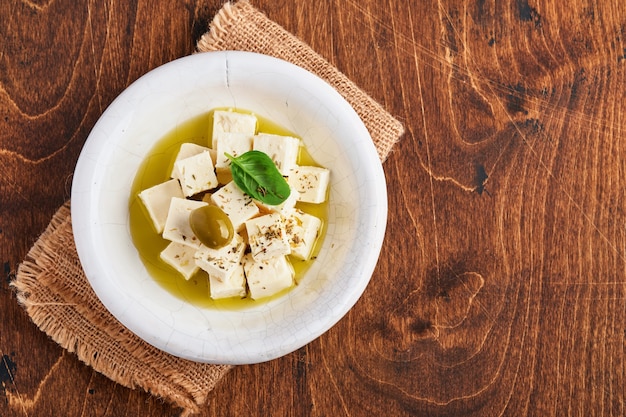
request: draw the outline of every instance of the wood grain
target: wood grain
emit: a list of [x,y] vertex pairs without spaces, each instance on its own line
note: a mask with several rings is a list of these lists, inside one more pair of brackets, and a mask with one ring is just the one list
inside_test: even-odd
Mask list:
[[[397,0],[322,0],[315,2],[252,0],[255,6],[313,47],[406,124],[407,133],[384,165],[389,191],[389,221],[382,255],[367,291],[348,315],[326,334],[292,355],[260,365],[236,367],[217,387],[202,415],[368,416],[372,415],[413,416],[575,415],[620,416],[625,415],[626,254],[626,3],[619,0],[556,1],[542,0],[405,2]],[[0,286],[0,416],[171,416],[179,411],[149,395],[117,386],[59,348],[31,323],[8,286],[20,262],[59,206],[69,197],[73,169],[87,134],[107,105],[130,83],[154,67],[192,52],[194,43],[222,2],[210,0],[162,2],[129,1],[10,0],[0,3],[0,255],[4,277]]]

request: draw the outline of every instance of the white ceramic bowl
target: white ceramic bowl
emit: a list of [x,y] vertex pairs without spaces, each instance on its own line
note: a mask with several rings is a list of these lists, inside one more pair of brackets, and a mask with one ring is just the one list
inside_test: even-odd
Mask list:
[[[79,157],[73,180],[71,213],[78,254],[89,282],[104,305],[122,324],[148,343],[174,355],[199,362],[233,364],[257,363],[279,357],[302,347],[329,329],[347,313],[366,288],[378,258],[384,235],[387,216],[386,186],[382,167],[368,132],[353,108],[329,85],[311,73],[284,61],[253,53],[228,51],[197,54],[176,60],[151,71],[132,84],[108,107],[92,130]],[[297,286],[285,295],[254,307],[237,310],[225,310],[199,307],[169,293],[148,274],[130,237],[128,204],[131,186],[137,169],[156,140],[184,121],[218,107],[232,107],[250,110],[298,134],[315,160],[331,170],[328,223],[327,233],[318,257]]]

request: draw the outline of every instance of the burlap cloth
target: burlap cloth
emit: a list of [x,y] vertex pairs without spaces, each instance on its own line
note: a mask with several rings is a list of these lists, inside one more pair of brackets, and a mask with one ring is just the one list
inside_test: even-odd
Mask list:
[[[79,262],[73,238],[69,201],[57,211],[48,227],[31,249],[23,263],[19,266],[15,280],[12,284],[16,290],[18,300],[36,325],[65,349],[76,354],[79,359],[119,384],[132,388],[140,388],[183,409],[182,416],[197,413],[207,400],[208,394],[232,366],[204,364],[181,359],[161,351],[144,342],[119,323],[102,305],[89,285]],[[212,21],[206,34],[197,43],[198,52],[218,50],[242,50],[263,53],[290,61],[316,74],[334,86],[354,107],[370,131],[381,160],[385,160],[393,145],[403,135],[403,127],[377,103],[313,50],[255,8],[246,0],[225,4]]]

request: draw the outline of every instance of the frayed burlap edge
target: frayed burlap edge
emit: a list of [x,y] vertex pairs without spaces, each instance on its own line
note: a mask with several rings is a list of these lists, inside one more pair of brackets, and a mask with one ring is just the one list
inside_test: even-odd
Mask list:
[[47,228],[29,252],[17,272],[16,279],[12,284],[17,293],[18,302],[23,306],[35,324],[63,348],[76,354],[80,360],[114,381],[132,389],[140,388],[157,397],[163,398],[183,409],[183,416],[197,413],[206,401],[208,394],[231,366],[203,364],[185,360],[163,352],[144,342],[119,323],[99,301],[84,277],[75,249],[71,224],[69,201],[57,211]]
[[241,0],[235,3],[226,3],[213,19],[209,31],[200,38],[197,44],[197,51],[202,52],[226,50],[238,50],[261,53],[291,62],[319,76],[336,89],[352,106],[363,121],[369,131],[380,158],[384,162],[394,146],[404,133],[404,126],[386,111],[383,107],[357,86],[346,76],[306,44],[252,6],[248,0]]

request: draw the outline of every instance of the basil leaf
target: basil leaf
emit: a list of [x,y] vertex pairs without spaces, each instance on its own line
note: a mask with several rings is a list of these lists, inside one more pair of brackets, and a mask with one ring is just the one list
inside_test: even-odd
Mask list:
[[261,151],[253,150],[244,153],[238,157],[234,157],[225,152],[225,156],[231,161],[231,171],[234,181],[241,190],[255,199],[269,205],[278,205],[284,202],[289,196],[291,191],[288,184],[270,157]]

